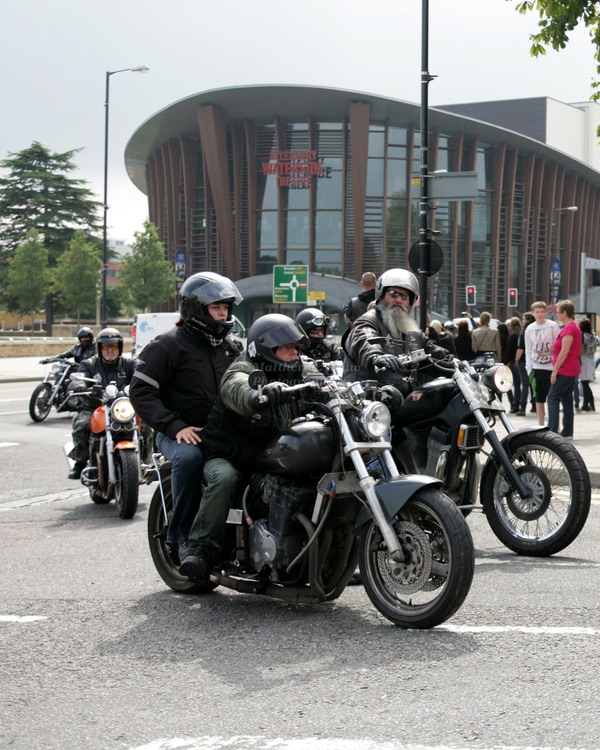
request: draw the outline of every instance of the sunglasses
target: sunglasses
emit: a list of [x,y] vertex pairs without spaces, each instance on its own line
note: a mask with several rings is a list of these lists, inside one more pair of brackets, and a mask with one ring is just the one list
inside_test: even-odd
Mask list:
[[409,294],[405,292],[401,292],[394,290],[388,290],[387,293],[391,298],[396,299],[401,299],[404,301],[408,301],[410,300],[410,296]]

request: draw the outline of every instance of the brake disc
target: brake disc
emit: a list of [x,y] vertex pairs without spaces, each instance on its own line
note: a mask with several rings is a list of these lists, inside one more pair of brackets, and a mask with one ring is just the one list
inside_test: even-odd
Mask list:
[[508,508],[519,520],[528,521],[534,521],[545,514],[550,504],[552,497],[552,487],[548,477],[541,468],[531,465],[518,467],[517,471],[523,483],[530,493],[529,497],[523,499],[517,491],[511,488],[504,479],[500,485],[500,494],[505,495]]
[[400,594],[409,594],[422,590],[431,575],[432,561],[432,552],[429,537],[417,524],[406,521],[401,521],[394,526],[405,557],[403,561],[398,562],[391,559],[389,555],[385,552],[385,568],[381,571],[384,578],[393,586],[400,587]]

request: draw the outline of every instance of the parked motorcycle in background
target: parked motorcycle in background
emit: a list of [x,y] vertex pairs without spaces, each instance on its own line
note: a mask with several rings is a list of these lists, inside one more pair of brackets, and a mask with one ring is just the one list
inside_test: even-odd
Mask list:
[[64,402],[67,396],[67,387],[70,381],[70,375],[78,369],[78,364],[69,359],[62,358],[48,358],[40,360],[40,364],[52,364],[41,384],[36,386],[30,398],[29,411],[31,418],[34,422],[43,422],[48,416],[53,406],[58,409]]
[[[591,505],[591,482],[587,468],[580,454],[569,441],[537,425],[515,430],[506,413],[498,395],[512,389],[513,377],[509,367],[497,363],[478,373],[479,367],[459,360],[436,362],[420,351],[403,357],[403,366],[411,367],[426,359],[443,376],[412,390],[394,415],[393,454],[402,471],[433,476],[443,481],[443,489],[466,515],[473,510],[483,511],[493,532],[502,543],[516,553],[528,556],[547,556],[557,553],[572,543],[584,527]],[[508,434],[502,438],[495,431],[497,426]]]
[[[336,600],[348,584],[358,563],[367,595],[382,615],[403,628],[430,628],[450,618],[464,602],[470,588],[474,570],[474,546],[464,516],[441,490],[439,480],[417,475],[400,476],[389,443],[390,411],[382,401],[400,393],[370,381],[347,384],[333,377],[291,387],[299,399],[309,400],[298,419],[257,458],[256,470],[229,514],[224,561],[211,572],[210,584],[198,583],[180,575],[178,551],[167,543],[167,529],[173,506],[169,463],[154,453],[154,470],[147,481],[160,481],[148,509],[149,546],[154,563],[165,583],[178,592],[203,593],[220,585],[248,594],[258,594],[296,603],[316,603]],[[311,401],[316,388],[321,390],[322,401]]]
[[[113,382],[105,388],[95,380],[76,373],[71,376],[74,380],[85,382],[88,387],[86,391],[77,391],[69,394],[68,399],[74,409],[75,399],[85,399],[89,409],[93,409],[90,428],[89,456],[87,466],[82,470],[80,480],[88,489],[92,501],[97,504],[105,504],[115,499],[119,517],[130,520],[135,514],[138,506],[139,490],[142,474],[141,458],[144,454],[143,439],[140,434],[138,418],[128,396],[128,385],[121,391]],[[70,469],[75,463],[68,455],[74,444],[69,441],[64,447]]]

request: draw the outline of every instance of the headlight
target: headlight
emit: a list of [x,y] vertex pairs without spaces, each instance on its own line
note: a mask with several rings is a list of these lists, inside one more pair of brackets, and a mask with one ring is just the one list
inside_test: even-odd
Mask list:
[[50,374],[56,374],[62,371],[62,365],[59,363],[54,363],[51,368],[50,372],[52,373]]
[[361,425],[366,433],[371,438],[382,438],[390,428],[391,420],[390,410],[383,404],[379,402],[370,402],[363,410],[360,417]]
[[126,398],[119,398],[111,405],[111,418],[118,422],[123,423],[129,422],[133,419],[135,412],[130,400]]
[[509,367],[505,365],[496,365],[488,369],[487,369],[483,375],[483,382],[485,386],[494,391],[500,393],[505,393],[512,389],[513,385],[513,374]]
[[108,400],[111,400],[116,398],[118,394],[118,390],[117,386],[111,383],[112,384],[107,385],[105,391],[105,395]]

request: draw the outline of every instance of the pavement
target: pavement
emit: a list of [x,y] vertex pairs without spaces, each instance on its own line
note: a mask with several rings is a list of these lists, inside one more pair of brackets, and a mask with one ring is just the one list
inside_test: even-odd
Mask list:
[[[591,385],[598,411],[576,413],[573,443],[584,459],[591,477],[593,489],[600,490],[600,380],[592,381]],[[23,382],[41,382],[50,365],[40,365],[40,357],[9,357],[0,359],[0,383]],[[537,421],[536,415],[528,413],[525,417],[510,416],[511,421],[516,429],[535,425]]]

